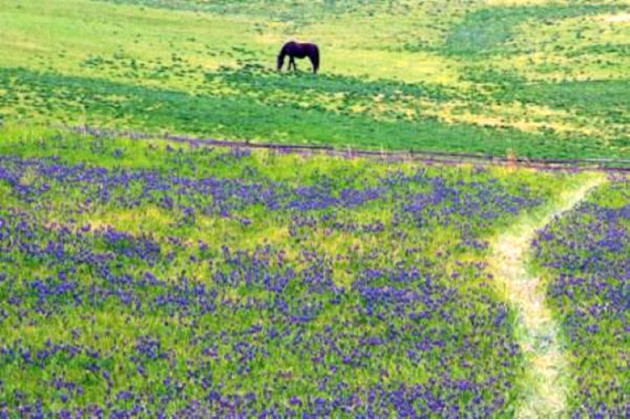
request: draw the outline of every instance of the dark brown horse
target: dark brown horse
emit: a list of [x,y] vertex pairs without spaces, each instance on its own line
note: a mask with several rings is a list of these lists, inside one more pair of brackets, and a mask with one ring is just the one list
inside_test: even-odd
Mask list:
[[285,57],[289,55],[289,60],[288,71],[293,66],[294,71],[297,70],[295,62],[295,58],[304,59],[302,58],[309,57],[313,67],[313,73],[317,73],[319,68],[320,58],[318,46],[311,43],[299,43],[292,41],[285,44],[282,48],[277,59],[277,68],[279,72],[282,69]]

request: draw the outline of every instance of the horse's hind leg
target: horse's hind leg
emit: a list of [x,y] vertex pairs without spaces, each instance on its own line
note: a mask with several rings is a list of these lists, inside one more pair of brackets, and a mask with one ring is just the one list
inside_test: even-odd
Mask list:
[[319,50],[317,46],[313,46],[313,50],[309,55],[310,60],[312,64],[313,69],[313,73],[316,74],[318,71],[320,63],[320,57]]
[[313,73],[316,74],[318,70],[319,66],[319,61],[318,57],[311,57],[311,61],[313,69]]

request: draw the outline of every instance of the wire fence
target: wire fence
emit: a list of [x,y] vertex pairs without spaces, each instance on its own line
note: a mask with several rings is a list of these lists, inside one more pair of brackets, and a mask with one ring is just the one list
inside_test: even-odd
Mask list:
[[301,145],[281,143],[222,140],[211,138],[202,138],[179,135],[147,133],[135,131],[108,129],[84,126],[63,127],[74,132],[95,137],[122,137],[140,140],[160,139],[197,146],[212,146],[251,149],[262,149],[271,150],[279,153],[310,154],[324,154],[332,156],[347,158],[372,158],[384,161],[417,161],[457,165],[466,163],[482,165],[496,165],[547,170],[559,170],[572,171],[595,170],[610,172],[630,173],[630,160],[607,158],[589,158],[573,159],[551,158],[538,158],[518,156],[501,156],[488,154],[448,152],[421,150],[411,148],[407,150],[367,149],[353,148],[349,146],[343,148],[326,145]]

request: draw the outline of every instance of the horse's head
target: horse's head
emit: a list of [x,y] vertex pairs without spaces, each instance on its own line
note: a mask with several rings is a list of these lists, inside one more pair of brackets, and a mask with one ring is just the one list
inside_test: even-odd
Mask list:
[[277,60],[277,71],[279,71],[282,69],[284,62],[285,57],[285,53],[282,52],[278,55]]

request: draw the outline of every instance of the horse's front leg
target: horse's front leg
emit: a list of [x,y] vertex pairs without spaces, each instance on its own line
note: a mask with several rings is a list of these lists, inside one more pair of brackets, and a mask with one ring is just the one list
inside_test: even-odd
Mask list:
[[295,59],[296,58],[292,57],[290,59],[289,68],[290,70],[291,65],[293,66],[293,70],[296,71],[297,71],[297,69]]

